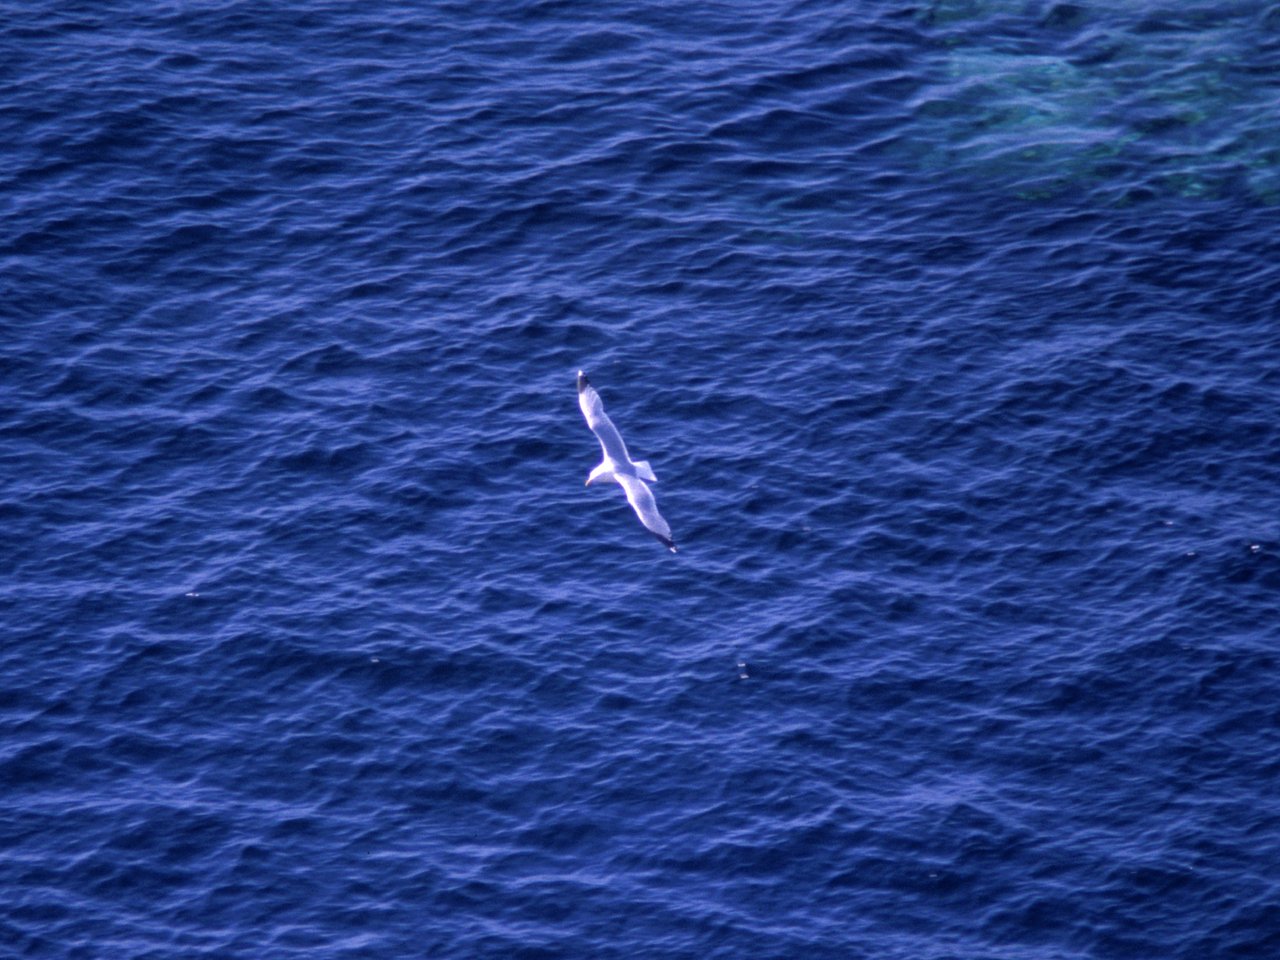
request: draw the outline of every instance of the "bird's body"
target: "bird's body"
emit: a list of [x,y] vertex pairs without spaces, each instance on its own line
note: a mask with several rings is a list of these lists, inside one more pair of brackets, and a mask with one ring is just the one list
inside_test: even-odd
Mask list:
[[586,482],[587,485],[610,481],[616,482],[621,486],[642,524],[672,552],[677,552],[670,528],[658,511],[654,497],[646,482],[656,482],[656,477],[647,461],[631,461],[620,433],[605,413],[601,399],[583,372],[579,371],[577,381],[579,404],[590,428],[600,442],[603,452],[603,461],[592,470]]

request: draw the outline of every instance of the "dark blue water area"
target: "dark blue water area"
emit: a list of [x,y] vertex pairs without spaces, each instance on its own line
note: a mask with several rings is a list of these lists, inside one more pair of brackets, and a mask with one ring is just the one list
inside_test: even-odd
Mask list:
[[[0,7],[0,957],[37,958],[693,958],[935,960],[1280,957],[1280,9],[1266,2],[951,0],[932,2],[90,2],[31,0]],[[587,370],[635,457],[650,460],[679,554],[647,535],[616,485],[583,487],[601,452],[576,405],[577,370]]]

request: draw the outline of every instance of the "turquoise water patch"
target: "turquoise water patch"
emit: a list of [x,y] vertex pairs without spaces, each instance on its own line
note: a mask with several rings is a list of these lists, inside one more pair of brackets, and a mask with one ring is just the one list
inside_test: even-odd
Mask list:
[[1153,193],[1191,198],[1215,198],[1242,193],[1261,203],[1276,203],[1280,138],[1275,121],[1276,95],[1266,64],[1275,58],[1276,18],[1260,4],[1236,4],[1224,8],[1139,4],[1099,7],[990,0],[933,4],[920,19],[933,32],[939,53],[933,83],[920,90],[913,104],[915,121],[908,149],[922,169],[998,186],[1030,199],[1112,181],[1119,197]]

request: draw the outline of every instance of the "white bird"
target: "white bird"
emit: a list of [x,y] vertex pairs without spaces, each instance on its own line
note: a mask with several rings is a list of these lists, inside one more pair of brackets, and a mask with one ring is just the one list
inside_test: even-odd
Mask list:
[[652,533],[673,553],[678,550],[671,536],[670,527],[658,511],[654,496],[645,481],[656,482],[656,477],[647,461],[631,461],[620,433],[605,413],[601,399],[583,372],[579,370],[577,378],[579,404],[589,426],[600,442],[604,455],[601,463],[592,470],[586,481],[586,485],[610,481],[619,483],[643,525]]

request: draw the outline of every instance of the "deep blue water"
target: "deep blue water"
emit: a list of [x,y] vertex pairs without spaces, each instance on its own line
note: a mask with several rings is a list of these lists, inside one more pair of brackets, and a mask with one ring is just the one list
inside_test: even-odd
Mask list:
[[[32,0],[0,7],[0,957],[49,958],[692,958],[926,960],[1280,957],[1280,8],[1266,2],[949,0],[930,2],[87,2]],[[658,501],[682,549],[673,557],[643,531],[618,489],[582,486],[600,453],[576,406],[577,369],[587,369],[636,457],[652,460]]]

